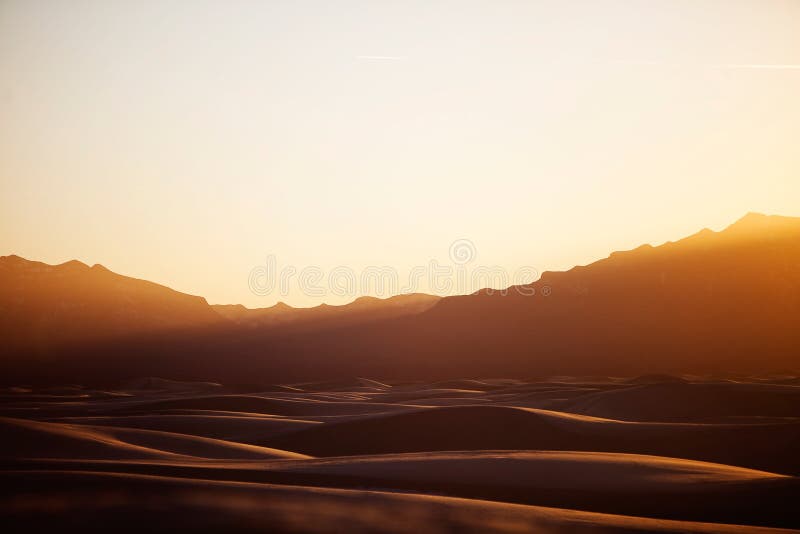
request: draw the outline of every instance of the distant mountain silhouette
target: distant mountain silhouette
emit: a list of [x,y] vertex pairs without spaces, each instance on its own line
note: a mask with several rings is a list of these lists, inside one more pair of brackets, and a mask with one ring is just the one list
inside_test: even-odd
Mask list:
[[400,328],[410,328],[416,333],[402,338],[436,340],[437,351],[421,350],[428,344],[422,341],[412,353],[433,362],[460,360],[462,365],[478,364],[483,357],[502,358],[509,368],[535,373],[591,373],[595,371],[633,374],[708,366],[798,366],[796,357],[800,339],[800,218],[769,216],[751,213],[719,233],[705,229],[687,238],[655,247],[645,245],[627,252],[612,253],[608,258],[564,272],[545,272],[538,281],[523,288],[535,294],[530,298],[512,290],[505,296],[484,291],[470,296],[449,298]]
[[[480,367],[481,359],[502,360],[506,368],[529,373],[574,373],[613,372],[629,374],[683,370],[687,368],[797,367],[800,344],[800,227],[800,219],[750,213],[721,232],[703,230],[687,238],[655,247],[645,245],[630,251],[612,253],[608,258],[564,272],[545,272],[538,281],[522,288],[534,296],[523,296],[513,289],[505,296],[485,291],[474,295],[444,299],[435,308],[395,328],[411,330],[398,337],[416,340],[406,353],[419,356],[418,365],[440,370],[439,364]],[[384,331],[375,334],[384,340],[392,337]]]
[[295,332],[312,329],[333,328],[361,324],[378,320],[417,314],[426,311],[438,302],[441,297],[426,294],[417,293],[399,295],[384,299],[368,296],[360,297],[348,304],[336,306],[324,304],[308,308],[294,308],[282,302],[267,308],[250,309],[240,305],[213,305],[212,308],[226,318],[240,324],[254,328],[267,329],[272,328]]
[[434,305],[441,297],[421,294],[400,295],[386,299],[362,297],[346,305],[338,306],[322,305],[311,308],[294,308],[282,303],[269,308],[249,309],[241,305],[209,305],[204,298],[185,294],[155,283],[119,275],[98,264],[91,267],[75,260],[58,265],[51,265],[11,255],[0,257],[0,343],[13,350],[32,350],[45,353],[66,346],[81,346],[103,340],[126,339],[141,334],[149,335],[167,332],[177,335],[210,327],[235,331],[235,326],[267,330],[278,327],[282,333],[349,326],[388,318],[420,313]]
[[272,355],[269,366],[287,373],[297,367],[296,358],[325,362],[319,372],[381,377],[526,376],[613,374],[632,376],[651,373],[758,371],[800,367],[800,245],[800,218],[749,214],[719,233],[707,229],[681,240],[655,247],[646,245],[564,272],[545,272],[537,282],[523,287],[525,295],[513,288],[505,295],[485,290],[472,295],[444,298],[423,314],[378,322],[367,328],[353,328],[274,341],[266,338],[250,341]]
[[[763,372],[800,368],[800,218],[749,214],[719,233],[707,229],[679,241],[610,254],[608,258],[563,272],[545,272],[539,280],[523,288],[528,297],[513,289],[504,295],[483,290],[472,295],[443,298],[421,313],[352,324],[331,322],[328,328],[283,328],[254,317],[295,313],[285,307],[252,310],[216,307],[233,324],[218,331],[200,326],[188,332],[143,336],[88,346],[52,360],[69,361],[71,367],[51,372],[101,378],[150,375],[199,380],[316,380],[361,376],[397,379],[427,379],[475,376],[628,375],[694,372]],[[30,365],[22,376],[37,377],[37,366]],[[115,361],[107,361],[108,353],[115,353]],[[362,304],[350,304],[352,313]],[[12,311],[3,296],[4,309]]]
[[0,257],[0,338],[4,344],[14,347],[25,347],[45,350],[64,345],[147,332],[206,326],[222,322],[220,316],[211,309],[204,298],[185,294],[151,282],[118,275],[98,264],[91,267],[78,261],[71,261],[58,265],[50,265],[12,255]]

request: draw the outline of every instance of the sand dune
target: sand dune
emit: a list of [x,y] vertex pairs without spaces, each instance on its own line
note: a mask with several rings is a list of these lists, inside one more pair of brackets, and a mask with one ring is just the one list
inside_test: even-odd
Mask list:
[[75,425],[59,424],[8,418],[2,417],[0,423],[4,438],[0,443],[0,454],[3,458],[58,457],[87,458],[161,458],[173,453],[121,441],[109,433]]
[[147,447],[174,454],[214,459],[296,459],[307,458],[309,456],[292,452],[241,443],[190,435],[159,431],[126,428],[91,426],[84,426],[91,432],[112,437],[133,445]]
[[415,407],[384,403],[334,402],[328,402],[321,400],[304,400],[269,397],[237,395],[195,397],[150,401],[129,406],[119,411],[127,413],[148,412],[176,409],[224,410],[288,416],[342,415],[377,413],[392,411],[400,411]]
[[268,483],[335,488],[379,488],[385,490],[441,494],[460,497],[668,519],[713,521],[782,526],[800,524],[800,518],[781,504],[795,501],[800,495],[800,482],[792,477],[722,465],[668,458],[620,454],[538,451],[473,451],[348,457],[326,459],[242,460],[183,458],[148,460],[26,460],[12,463],[10,468],[31,471],[63,471],[110,472],[175,477],[183,479]]
[[177,392],[184,391],[212,391],[221,389],[222,385],[215,382],[181,381],[171,380],[158,377],[145,377],[128,381],[123,384],[122,388],[128,390],[138,390],[161,391]]
[[800,463],[791,450],[791,443],[800,443],[800,423],[786,423],[751,425],[717,425],[633,423],[542,410],[480,405],[443,407],[329,423],[264,440],[263,445],[319,456],[329,456],[455,450],[541,449],[548,450],[587,450],[661,455],[718,462],[791,474],[800,473]]
[[600,392],[576,399],[564,408],[575,412],[627,420],[648,421],[701,420],[718,419],[734,416],[800,417],[800,387],[795,386],[747,383],[700,383],[664,382],[629,388]]
[[614,488],[648,490],[702,483],[737,482],[791,478],[784,475],[712,463],[655,456],[613,453],[563,451],[493,451],[467,452],[421,453],[321,459],[289,465],[283,468],[296,472],[330,473],[435,482],[444,481],[460,483],[489,484],[498,483],[531,487],[559,489],[589,488],[598,489]]
[[[272,532],[329,532],[333,531],[406,533],[485,532],[636,532],[777,533],[781,530],[745,526],[661,520],[438,496],[214,481],[103,473],[63,472],[3,472],[4,487],[16,487],[16,496],[8,497],[7,492],[0,504],[0,511],[9,522],[41,530],[61,525],[68,519],[71,527],[97,532],[112,524],[115,529],[127,531],[176,530],[246,532],[267,529]],[[174,513],[164,515],[164,508]]]
[[81,458],[104,459],[157,459],[181,457],[228,458],[279,458],[284,459],[308,457],[304,455],[250,445],[181,434],[135,429],[52,423],[6,418],[0,418],[0,426],[5,437],[0,448],[0,454],[4,458]]
[[506,387],[509,381],[503,381],[499,384],[497,381],[468,379],[463,379],[459,380],[446,380],[433,383],[430,387],[434,389],[450,389],[469,390],[490,391]]
[[[0,444],[0,478],[21,482],[15,489],[0,491],[0,515],[6,520],[53,528],[66,521],[115,530],[139,528],[146,519],[164,529],[329,531],[349,520],[347,531],[557,531],[596,530],[743,532],[759,526],[800,528],[800,517],[790,504],[800,499],[800,460],[795,452],[800,444],[800,424],[795,417],[778,415],[792,412],[792,386],[774,386],[759,380],[727,382],[694,377],[683,382],[659,379],[561,379],[541,381],[473,379],[426,383],[400,383],[368,379],[267,386],[260,392],[231,395],[229,386],[203,383],[191,385],[151,379],[136,382],[153,388],[97,389],[74,386],[44,390],[34,387],[9,388],[0,399],[0,412],[16,416],[0,418],[7,439]],[[705,420],[683,412],[678,398],[667,423],[666,407],[655,413],[646,399],[670,388],[692,388],[689,402],[704,404]],[[720,391],[748,398],[727,404],[715,397]],[[60,503],[45,514],[35,507]]]
[[55,421],[71,424],[77,424],[134,428],[165,431],[247,443],[264,439],[268,437],[304,428],[319,423],[311,420],[276,417],[259,417],[250,415],[246,416],[239,412],[201,412],[201,414],[171,414],[108,416],[72,417],[63,418]]

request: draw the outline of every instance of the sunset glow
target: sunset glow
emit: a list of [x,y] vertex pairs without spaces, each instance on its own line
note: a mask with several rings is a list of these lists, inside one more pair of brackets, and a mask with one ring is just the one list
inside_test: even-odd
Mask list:
[[0,16],[0,250],[52,263],[76,259],[223,303],[262,307],[283,300],[297,306],[350,301],[353,297],[307,295],[295,288],[288,295],[257,295],[248,288],[248,274],[272,254],[282,266],[362,269],[389,264],[405,277],[414,266],[448,262],[448,246],[462,237],[476,244],[476,265],[499,266],[511,273],[527,265],[540,271],[569,268],[645,242],[657,244],[709,226],[717,231],[749,211],[795,215],[800,213],[800,46],[800,3],[793,1],[605,1],[337,3],[317,2],[1,2]]

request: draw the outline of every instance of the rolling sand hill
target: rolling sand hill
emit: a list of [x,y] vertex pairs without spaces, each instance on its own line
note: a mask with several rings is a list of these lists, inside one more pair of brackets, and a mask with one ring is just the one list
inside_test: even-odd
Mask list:
[[100,525],[115,525],[115,530],[126,532],[187,530],[205,532],[221,531],[252,532],[376,532],[399,533],[496,532],[500,533],[629,532],[777,533],[789,530],[710,523],[662,520],[440,496],[387,492],[228,482],[107,473],[66,472],[1,472],[2,488],[16,487],[13,500],[3,500],[1,511],[14,524],[25,524],[34,530],[43,531],[66,524],[83,531],[96,531]]
[[[321,383],[279,384],[245,395],[230,393],[228,385],[148,380],[160,388],[141,388],[141,381],[129,381],[118,388],[95,390],[77,385],[64,388],[15,387],[2,393],[0,425],[5,438],[0,446],[0,516],[6,524],[53,529],[68,522],[87,531],[147,529],[151,530],[321,532],[341,530],[371,532],[527,532],[757,532],[800,527],[800,516],[793,505],[800,497],[799,466],[796,453],[800,438],[800,417],[793,410],[795,397],[775,394],[796,386],[770,385],[757,377],[734,384],[698,377],[669,380],[582,379],[563,377],[556,381],[491,380],[477,379],[414,383],[362,379]],[[669,423],[646,402],[636,402],[644,389],[676,386],[698,388],[683,400],[694,404],[707,420],[700,423],[682,407],[669,412]],[[746,397],[740,402],[716,402],[720,385]],[[604,417],[585,415],[586,406],[603,407]]]

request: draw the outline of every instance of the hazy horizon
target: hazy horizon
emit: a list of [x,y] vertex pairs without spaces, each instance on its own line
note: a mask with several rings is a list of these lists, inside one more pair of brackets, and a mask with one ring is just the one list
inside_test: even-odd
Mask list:
[[[299,266],[280,264],[274,256],[268,257],[266,261],[252,268],[248,277],[249,290],[254,295],[276,299],[274,304],[249,308],[264,308],[285,303],[286,295],[303,295],[313,301],[304,305],[289,304],[292,308],[308,309],[323,305],[344,306],[364,297],[384,299],[415,294],[440,297],[470,294],[488,289],[500,290],[489,293],[502,295],[515,294],[533,296],[528,284],[541,280],[541,275],[547,271],[570,271],[576,267],[586,267],[620,252],[635,251],[632,249],[609,251],[604,255],[564,269],[536,269],[530,266],[522,266],[512,273],[499,266],[486,266],[477,261],[478,250],[470,240],[461,239],[451,243],[447,257],[441,264],[434,258],[426,264],[419,264],[404,272],[390,266],[369,265],[358,271],[352,267],[339,265],[328,272],[314,265]],[[749,212],[725,227],[762,228],[767,219],[800,220],[800,217]],[[706,227],[688,235],[680,236],[662,243],[641,243],[636,249],[647,245],[656,247],[693,238],[711,229]],[[76,258],[52,265],[62,265],[78,262],[89,268],[106,265],[88,263]],[[208,302],[212,305],[240,306],[240,302]],[[21,258],[27,262],[39,262],[38,258]],[[22,257],[16,254],[9,254],[1,257]],[[351,278],[351,286],[347,287],[346,277]],[[145,280],[164,286],[157,280]],[[129,276],[121,272],[115,274]]]
[[800,215],[800,100],[800,3],[789,1],[602,1],[591,2],[413,3],[391,6],[363,2],[319,3],[2,2],[0,14],[0,252],[55,264],[75,259],[207,298],[209,302],[264,307],[281,300],[295,306],[348,302],[355,297],[313,297],[299,292],[258,296],[248,288],[248,273],[274,255],[279,265],[334,267],[392,266],[401,273],[434,259],[447,264],[450,244],[464,238],[475,244],[475,265],[555,270],[595,261],[613,251],[678,239],[707,226],[718,231],[749,212]]

